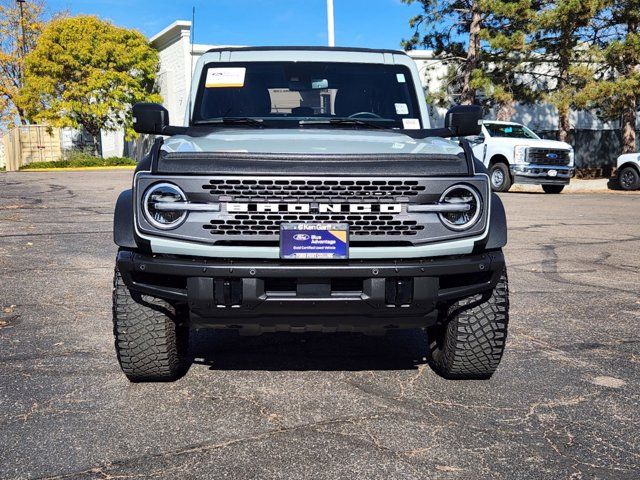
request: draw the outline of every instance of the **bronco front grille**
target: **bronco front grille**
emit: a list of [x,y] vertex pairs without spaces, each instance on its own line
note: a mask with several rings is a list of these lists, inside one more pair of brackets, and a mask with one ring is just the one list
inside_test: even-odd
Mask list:
[[[481,234],[486,225],[486,209],[489,199],[487,175],[468,177],[384,177],[365,175],[359,177],[282,175],[274,176],[209,175],[157,176],[152,174],[138,173],[136,186],[137,206],[137,220],[142,233],[221,246],[274,246],[278,244],[281,224],[307,222],[348,223],[352,245],[365,247],[388,246],[409,246]],[[159,231],[147,221],[141,207],[144,194],[150,186],[160,181],[175,184],[183,191],[189,203],[218,205],[216,210],[191,210],[183,224],[173,230]],[[436,204],[447,189],[458,182],[473,186],[481,194],[484,207],[483,219],[468,231],[458,232],[448,229],[436,213],[426,213],[413,210],[410,206]]]
[[416,180],[395,180],[373,179],[364,180],[356,179],[352,180],[326,179],[212,179],[201,187],[206,190],[217,199],[221,197],[231,197],[235,200],[251,200],[276,201],[325,200],[348,199],[354,201],[375,199],[380,202],[391,201],[398,197],[414,197],[425,191],[426,187],[423,183]]
[[230,218],[222,219],[213,219],[202,227],[212,235],[251,236],[278,236],[281,222],[318,222],[337,223],[348,222],[351,235],[360,236],[377,236],[388,235],[395,238],[405,236],[414,236],[424,229],[424,225],[419,225],[416,220],[402,220],[392,215],[373,214],[357,215],[338,215],[300,214],[237,214]]
[[528,148],[527,158],[528,162],[541,165],[565,166],[570,164],[570,159],[569,150],[556,149]]

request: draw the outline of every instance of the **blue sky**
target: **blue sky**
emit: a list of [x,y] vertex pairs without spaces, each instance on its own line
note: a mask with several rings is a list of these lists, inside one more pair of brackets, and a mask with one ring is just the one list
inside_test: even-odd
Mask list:
[[[196,6],[195,43],[251,45],[327,45],[326,0],[190,0],[46,0],[51,11],[67,10],[72,14],[94,14],[121,26],[136,28],[149,37],[177,19],[191,20],[191,6]],[[412,35],[408,25],[409,18],[420,10],[418,5],[407,6],[398,0],[334,0],[337,45],[377,48],[399,48],[401,39]]]

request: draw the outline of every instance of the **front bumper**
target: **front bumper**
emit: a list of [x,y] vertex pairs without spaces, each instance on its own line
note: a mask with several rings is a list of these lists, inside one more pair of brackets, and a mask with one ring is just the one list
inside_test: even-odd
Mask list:
[[511,173],[514,178],[516,183],[543,184],[568,184],[576,171],[573,167],[565,166],[542,165],[534,164],[518,164],[509,166]]
[[322,329],[337,329],[345,325],[361,330],[365,327],[399,327],[424,326],[436,322],[438,305],[493,289],[505,265],[503,253],[499,250],[473,255],[423,259],[377,261],[311,262],[210,260],[199,258],[148,255],[123,250],[118,253],[117,264],[125,282],[132,291],[157,297],[188,306],[192,322],[198,326],[237,328],[256,326],[264,330],[264,327],[320,325]]

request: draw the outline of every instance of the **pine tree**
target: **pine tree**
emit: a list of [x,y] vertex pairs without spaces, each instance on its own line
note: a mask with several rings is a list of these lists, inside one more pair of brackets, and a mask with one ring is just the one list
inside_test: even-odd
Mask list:
[[597,26],[594,22],[603,7],[603,0],[545,0],[536,22],[536,30],[533,37],[536,52],[540,54],[533,58],[532,76],[538,80],[536,88],[546,93],[546,99],[558,109],[559,125],[559,140],[567,142],[570,132],[570,110],[576,103],[575,97],[585,81],[585,66],[593,60],[590,48]]
[[[432,98],[451,102],[451,97],[456,97],[460,104],[478,103],[480,92],[484,105],[497,107],[499,117],[508,117],[516,100],[531,101],[531,93],[522,82],[519,73],[529,52],[527,37],[532,31],[533,21],[539,0],[457,0],[440,2],[436,0],[419,0],[424,12],[411,18],[409,24],[415,32],[410,39],[403,41],[403,46],[408,49],[420,46],[433,49],[435,57],[451,65],[444,81],[444,92],[435,92]],[[409,5],[416,0],[402,0]]]
[[622,153],[636,153],[636,121],[637,111],[640,104],[640,0],[609,1],[602,17],[601,31],[594,56],[600,63],[600,67],[596,73],[596,77],[590,80],[577,96],[577,102],[580,107],[597,109],[600,117],[606,120],[620,119],[622,130]]

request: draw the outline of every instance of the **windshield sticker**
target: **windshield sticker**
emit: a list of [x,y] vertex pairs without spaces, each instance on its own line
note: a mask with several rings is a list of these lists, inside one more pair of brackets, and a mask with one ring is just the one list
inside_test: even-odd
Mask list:
[[397,82],[400,83],[406,83],[406,79],[404,74],[400,73],[398,73],[397,76]]
[[245,78],[246,68],[242,67],[238,67],[234,68],[208,68],[205,84],[205,88],[218,88],[239,87],[243,87]]
[[409,112],[407,104],[403,103],[395,103],[395,106],[396,114],[401,115],[405,115],[409,114]]
[[415,118],[404,118],[402,119],[403,127],[404,129],[411,130],[416,130],[420,129],[420,123],[419,119]]

